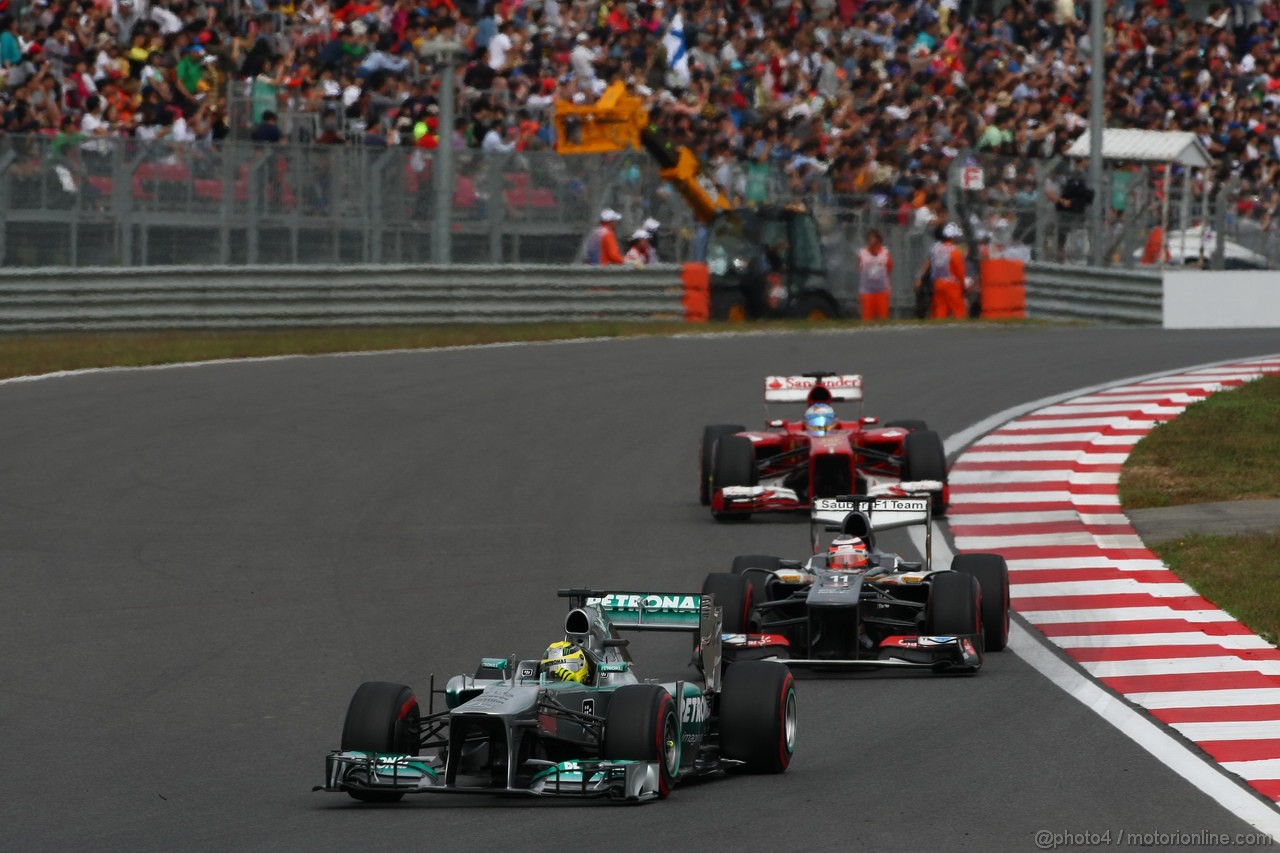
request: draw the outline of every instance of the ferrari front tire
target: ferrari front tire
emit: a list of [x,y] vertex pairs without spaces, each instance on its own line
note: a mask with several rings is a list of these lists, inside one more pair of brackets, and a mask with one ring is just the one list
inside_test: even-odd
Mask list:
[[922,431],[929,430],[926,421],[915,419],[899,419],[890,421],[885,424],[885,428],[899,428],[907,430],[910,432]]
[[699,491],[700,503],[705,506],[710,504],[712,472],[712,461],[716,442],[724,437],[745,431],[745,426],[733,424],[718,424],[704,427],[699,458]]
[[[758,481],[754,445],[748,437],[737,435],[727,435],[715,442],[713,453],[711,488],[712,492],[729,486],[755,486]],[[750,517],[748,513],[713,513],[716,520],[744,520]]]
[[[908,482],[913,481],[930,480],[946,483],[947,478],[946,455],[942,440],[935,431],[924,429],[910,432],[904,439],[902,449],[901,479]],[[933,493],[933,514],[937,516],[944,515],[947,507],[943,499],[943,491]]]

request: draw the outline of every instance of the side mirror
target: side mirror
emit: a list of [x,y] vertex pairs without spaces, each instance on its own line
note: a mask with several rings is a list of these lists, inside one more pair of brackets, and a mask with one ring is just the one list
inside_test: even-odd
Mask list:
[[878,417],[872,416],[864,416],[859,419],[859,423],[863,425],[873,425],[878,423]]

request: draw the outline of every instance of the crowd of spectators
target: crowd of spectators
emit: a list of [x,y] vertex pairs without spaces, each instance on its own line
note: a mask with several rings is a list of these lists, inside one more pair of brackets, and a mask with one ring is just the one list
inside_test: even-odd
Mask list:
[[[1085,129],[1088,110],[1088,3],[1067,0],[412,0],[0,0],[0,66],[4,132],[60,134],[65,138],[127,136],[213,144],[235,133],[266,143],[304,137],[321,143],[438,146],[440,71],[427,46],[438,40],[459,42],[456,144],[488,154],[553,147],[550,111],[556,98],[589,101],[618,78],[646,99],[652,117],[676,142],[692,146],[722,189],[748,203],[762,202],[780,189],[803,194],[823,182],[832,192],[910,208],[915,221],[928,223],[943,215],[947,166],[964,148],[1027,159],[1057,154]],[[1107,3],[1106,38],[1108,126],[1193,130],[1227,171],[1257,186],[1275,186],[1280,160],[1280,0],[1235,0],[1190,14],[1180,0],[1121,0]],[[1008,193],[1028,192],[1026,171],[1010,173]]]

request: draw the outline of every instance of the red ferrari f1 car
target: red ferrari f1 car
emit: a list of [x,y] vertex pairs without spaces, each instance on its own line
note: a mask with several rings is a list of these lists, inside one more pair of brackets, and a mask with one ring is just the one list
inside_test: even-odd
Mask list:
[[[876,486],[901,481],[938,481],[942,487],[932,494],[933,514],[944,515],[948,500],[946,460],[941,438],[920,420],[892,421],[880,427],[877,418],[862,416],[863,383],[862,376],[817,372],[794,376],[770,376],[765,378],[765,402],[807,404],[802,420],[768,419],[764,431],[747,431],[742,425],[713,424],[704,428],[700,456],[700,499],[718,521],[745,519],[756,512],[809,511],[816,499],[863,493]],[[859,416],[851,420],[839,418],[831,404],[858,402]]]

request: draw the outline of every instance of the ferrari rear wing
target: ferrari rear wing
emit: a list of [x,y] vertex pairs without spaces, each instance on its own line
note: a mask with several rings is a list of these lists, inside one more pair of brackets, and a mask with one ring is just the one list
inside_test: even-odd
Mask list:
[[863,376],[854,374],[840,375],[825,373],[815,373],[793,376],[769,376],[765,378],[765,403],[776,402],[780,403],[791,402],[805,403],[809,401],[811,393],[818,387],[825,388],[829,395],[829,399],[822,402],[857,402],[863,400]]

